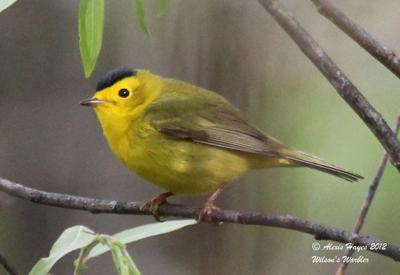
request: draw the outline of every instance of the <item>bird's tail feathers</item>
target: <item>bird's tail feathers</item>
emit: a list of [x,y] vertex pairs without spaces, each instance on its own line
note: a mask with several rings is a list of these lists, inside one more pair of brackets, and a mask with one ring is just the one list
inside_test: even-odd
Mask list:
[[357,181],[364,178],[358,174],[337,166],[319,158],[300,151],[294,150],[295,151],[290,150],[290,151],[285,152],[283,158],[288,160],[296,164],[300,164],[301,166],[305,166],[314,169],[339,177],[348,181],[353,182]]

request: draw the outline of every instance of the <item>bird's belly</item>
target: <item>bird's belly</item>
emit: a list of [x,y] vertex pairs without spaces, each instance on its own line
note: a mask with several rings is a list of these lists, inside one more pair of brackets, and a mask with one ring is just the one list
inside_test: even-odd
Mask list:
[[176,194],[196,194],[212,192],[224,183],[228,183],[232,181],[249,169],[248,161],[243,154],[232,151],[188,141],[184,141],[165,138],[165,137],[150,136],[145,138],[130,140],[129,145],[123,146],[123,154],[115,153],[120,156],[126,156],[123,158],[119,157],[126,166],[142,177],[159,186],[167,190]]

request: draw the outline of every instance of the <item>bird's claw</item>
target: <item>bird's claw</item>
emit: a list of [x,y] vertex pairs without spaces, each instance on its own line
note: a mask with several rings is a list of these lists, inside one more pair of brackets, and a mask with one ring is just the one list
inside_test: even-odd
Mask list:
[[158,202],[153,199],[145,203],[141,209],[141,210],[146,211],[151,213],[156,220],[160,222],[161,220],[159,214],[159,208],[162,203],[160,203]]
[[209,203],[206,202],[204,206],[201,210],[197,219],[200,222],[204,222],[216,224],[212,221],[212,212],[215,210],[219,209],[218,207],[213,204]]
[[158,222],[162,222],[162,221],[159,214],[159,209],[162,204],[167,203],[167,197],[171,196],[173,194],[169,192],[165,192],[167,193],[163,193],[153,198],[142,206],[141,210],[144,211],[150,212],[153,216]]

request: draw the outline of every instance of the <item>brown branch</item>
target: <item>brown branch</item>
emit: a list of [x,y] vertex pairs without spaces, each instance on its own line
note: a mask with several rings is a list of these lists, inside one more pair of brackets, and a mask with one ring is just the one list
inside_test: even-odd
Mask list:
[[[381,160],[376,174],[370,186],[366,197],[364,201],[357,219],[352,233],[359,234],[363,226],[368,212],[373,199],[382,177],[388,160],[388,155],[385,151]],[[348,265],[348,261],[340,263],[336,272],[336,275],[344,275]],[[397,137],[400,127],[400,114],[397,118],[395,129],[394,131]],[[354,254],[355,250],[347,250],[345,256],[348,258]]]
[[400,171],[400,144],[395,135],[383,118],[367,100],[357,88],[338,67],[311,36],[307,32],[297,21],[292,15],[281,7],[276,0],[257,0],[272,16],[294,41],[304,54],[309,58],[336,90],[339,94],[359,116],[374,134],[388,153],[394,166]]
[[[372,237],[355,234],[346,231],[315,223],[302,219],[288,215],[266,215],[258,213],[218,209],[215,209],[210,216],[211,220],[215,222],[221,222],[241,224],[267,226],[290,229],[312,235],[319,240],[330,240],[345,243],[352,243],[358,246],[366,246],[369,248],[372,243],[385,242]],[[139,215],[152,215],[149,211],[142,209],[144,203],[134,202],[130,202],[112,201],[47,192],[27,187],[23,185],[4,179],[0,178],[0,190],[13,196],[39,204],[63,208],[88,211],[92,213],[132,214]],[[196,219],[199,215],[201,209],[195,209],[180,205],[168,204],[160,205],[159,213],[161,215]],[[371,250],[371,251],[391,258],[396,261],[400,261],[400,247],[387,242],[387,248],[384,250]]]
[[9,262],[4,255],[0,251],[0,265],[2,265],[5,270],[6,270],[9,275],[18,275],[18,274],[14,267],[11,266]]
[[333,1],[327,0],[311,0],[317,8],[320,14],[321,14],[331,21],[344,32],[368,52],[385,66],[394,74],[400,79],[400,60],[395,53],[384,46],[367,32],[367,31],[335,5]]

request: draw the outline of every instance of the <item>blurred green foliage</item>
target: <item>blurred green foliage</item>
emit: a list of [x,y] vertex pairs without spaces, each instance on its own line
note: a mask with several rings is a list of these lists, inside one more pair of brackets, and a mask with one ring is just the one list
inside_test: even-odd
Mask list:
[[[84,70],[84,74],[86,78],[90,77],[95,67],[102,47],[103,39],[103,33],[105,17],[104,16],[104,0],[80,0],[79,19],[79,43],[82,62]],[[151,34],[145,19],[145,9],[142,0],[134,0],[137,19],[140,27],[149,39]],[[159,6],[159,16],[165,13],[168,5],[168,0],[158,0]],[[0,11],[8,7],[6,4],[4,7],[0,6]]]

